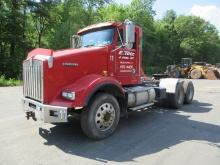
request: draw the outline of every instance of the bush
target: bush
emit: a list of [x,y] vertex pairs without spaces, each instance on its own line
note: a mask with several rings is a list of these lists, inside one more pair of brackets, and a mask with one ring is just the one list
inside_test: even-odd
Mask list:
[[148,76],[152,76],[153,74],[164,73],[165,71],[164,67],[159,66],[161,67],[154,66],[151,66],[147,67],[145,72],[147,75]]
[[0,78],[0,87],[3,86],[17,86],[22,84],[21,80],[11,79],[12,78],[6,79],[4,75],[1,75]]

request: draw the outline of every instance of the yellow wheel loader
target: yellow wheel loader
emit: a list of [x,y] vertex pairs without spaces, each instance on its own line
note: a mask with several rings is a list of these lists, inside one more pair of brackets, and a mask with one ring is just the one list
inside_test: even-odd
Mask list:
[[199,79],[203,78],[208,79],[216,79],[220,78],[220,73],[217,68],[210,64],[208,64],[205,62],[196,62],[192,63],[192,58],[182,58],[181,60],[181,64],[179,65],[168,65],[165,74],[169,75],[168,76],[168,77],[179,78],[184,78]]

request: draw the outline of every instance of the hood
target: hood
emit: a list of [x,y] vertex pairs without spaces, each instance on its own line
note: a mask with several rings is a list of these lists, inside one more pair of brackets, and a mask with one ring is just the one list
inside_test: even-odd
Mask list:
[[[56,98],[60,97],[60,94],[63,88],[71,84],[85,76],[91,74],[95,74],[99,75],[104,73],[102,72],[107,70],[108,60],[108,52],[109,50],[107,46],[103,47],[93,47],[74,49],[70,49],[55,51],[54,50],[51,56],[48,51],[44,51],[44,53],[49,53],[44,56],[45,57],[52,57],[53,61],[52,67],[49,67],[45,67],[44,73],[44,84],[45,88],[44,95],[45,93],[44,99],[47,103]],[[39,59],[40,56],[35,56],[34,59]],[[46,66],[47,66],[47,63],[45,61],[45,66]],[[51,66],[49,65],[49,59],[48,61],[48,66]]]
[[107,46],[105,47],[89,47],[74,49],[69,49],[54,51],[52,56],[56,58],[58,58],[62,56],[65,56],[72,55],[70,56],[79,55],[90,53],[93,53],[101,51],[105,51],[107,52],[108,50]]
[[45,56],[52,56],[53,52],[53,50],[51,49],[37,48],[35,49],[34,49],[28,53],[27,59],[25,60],[27,60],[34,57],[35,56],[39,55],[42,56],[42,55]]
[[31,58],[39,59],[40,61],[41,57],[40,60],[38,57],[46,56],[50,57],[51,56],[56,58],[56,57],[60,58],[58,57],[64,56],[81,54],[94,53],[97,51],[104,51],[108,52],[108,47],[106,46],[104,47],[90,47],[74,49],[73,48],[69,49],[67,49],[55,51],[51,49],[37,48],[29,52],[27,57],[26,60],[29,60]]

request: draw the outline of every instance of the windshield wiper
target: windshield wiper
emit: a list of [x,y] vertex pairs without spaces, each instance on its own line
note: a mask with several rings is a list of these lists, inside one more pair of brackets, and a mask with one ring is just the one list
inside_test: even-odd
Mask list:
[[96,44],[89,44],[85,46],[84,47],[96,46],[94,45]]

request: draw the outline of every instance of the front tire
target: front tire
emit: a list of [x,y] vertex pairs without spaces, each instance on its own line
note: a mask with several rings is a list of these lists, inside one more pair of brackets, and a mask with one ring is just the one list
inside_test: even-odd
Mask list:
[[117,99],[113,96],[109,94],[105,93],[99,93],[93,98],[86,109],[82,112],[81,117],[81,127],[84,133],[89,137],[93,139],[98,140],[106,138],[112,135],[116,129],[117,126],[119,121],[120,115],[120,110],[119,105]]

